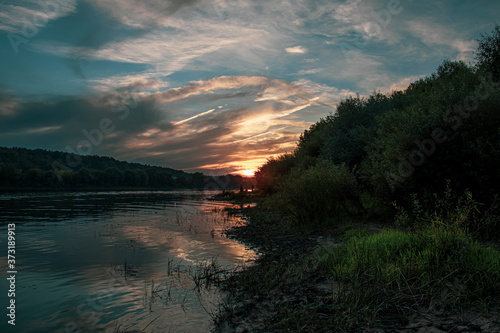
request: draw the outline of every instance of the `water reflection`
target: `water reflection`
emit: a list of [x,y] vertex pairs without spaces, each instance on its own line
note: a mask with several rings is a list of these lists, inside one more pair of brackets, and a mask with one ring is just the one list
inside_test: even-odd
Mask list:
[[[230,268],[250,262],[255,258],[255,253],[241,244],[224,236],[223,229],[245,222],[239,217],[226,214],[224,208],[231,204],[205,200],[213,193],[191,191],[157,192],[101,192],[0,194],[1,224],[2,235],[7,235],[7,223],[16,223],[16,262],[18,271],[16,285],[16,332],[170,332],[205,332],[209,330],[211,321],[209,313],[215,311],[220,295],[216,289],[193,292],[196,267],[215,258],[222,267]],[[5,236],[3,238],[0,259],[0,284],[2,304],[8,304],[6,275],[7,265]],[[0,324],[1,332],[14,331],[3,318]]]

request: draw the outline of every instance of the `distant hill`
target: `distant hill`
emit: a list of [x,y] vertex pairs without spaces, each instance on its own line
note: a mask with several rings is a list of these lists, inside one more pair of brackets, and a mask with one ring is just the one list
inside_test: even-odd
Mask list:
[[57,151],[51,151],[43,149],[9,148],[0,147],[0,187],[9,188],[122,188],[134,187],[145,188],[200,188],[221,189],[238,188],[243,181],[243,177],[230,175],[218,177],[209,177],[199,172],[191,174],[186,172],[165,167],[153,166],[117,160],[113,158],[94,155],[86,156]]
[[54,162],[56,163],[55,168],[62,168],[65,166],[76,171],[85,168],[92,170],[105,170],[109,168],[116,168],[121,171],[130,170],[145,170],[153,168],[159,171],[165,171],[176,177],[187,175],[184,171],[163,167],[153,166],[116,160],[115,158],[95,155],[86,156],[73,154],[72,153],[42,149],[10,148],[0,147],[0,165],[14,164],[19,169],[23,170],[31,168],[38,168],[45,171],[54,170]]

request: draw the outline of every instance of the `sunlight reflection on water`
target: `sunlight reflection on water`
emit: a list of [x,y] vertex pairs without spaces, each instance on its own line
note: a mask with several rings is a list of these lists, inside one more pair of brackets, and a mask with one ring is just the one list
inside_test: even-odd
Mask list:
[[[6,223],[16,223],[16,262],[18,271],[16,286],[16,332],[121,332],[125,331],[166,332],[207,332],[211,326],[211,317],[207,312],[215,311],[221,294],[214,288],[196,293],[193,280],[197,267],[215,258],[221,266],[229,269],[250,263],[256,258],[255,252],[234,240],[224,237],[223,230],[245,222],[241,217],[227,214],[223,209],[234,205],[205,199],[214,193],[191,191],[140,192],[79,192],[0,194],[0,206],[2,213],[0,220],[2,235],[6,235]],[[3,250],[0,254],[0,274],[7,272],[6,245],[2,239]],[[0,285],[4,305],[8,303],[6,276],[2,274]],[[0,331],[7,331],[7,321],[1,320]]]

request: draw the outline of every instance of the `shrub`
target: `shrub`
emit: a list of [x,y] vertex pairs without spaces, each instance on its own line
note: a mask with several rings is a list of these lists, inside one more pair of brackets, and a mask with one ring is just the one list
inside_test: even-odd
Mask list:
[[327,222],[348,216],[355,213],[359,210],[359,199],[357,193],[357,185],[355,176],[349,171],[346,165],[335,165],[330,162],[324,161],[320,161],[317,165],[305,170],[298,168],[293,169],[280,185],[278,193],[266,201],[268,207],[280,210],[290,214],[294,217],[295,221],[303,225],[322,225]]

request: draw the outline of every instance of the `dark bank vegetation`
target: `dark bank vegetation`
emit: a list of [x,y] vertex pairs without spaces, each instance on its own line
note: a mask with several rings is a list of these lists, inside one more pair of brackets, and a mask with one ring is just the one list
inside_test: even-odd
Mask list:
[[500,37],[500,27],[496,26],[492,35],[483,36],[479,44],[477,63],[473,66],[460,61],[444,61],[432,75],[412,83],[403,91],[395,91],[388,95],[375,92],[365,99],[359,96],[348,98],[340,102],[336,112],[317,122],[302,134],[295,151],[270,160],[256,172],[257,187],[271,195],[266,207],[292,214],[299,224],[311,223],[315,224],[328,223],[334,216],[374,216],[391,219],[394,214],[393,202],[405,208],[411,207],[414,196],[418,197],[424,209],[432,209],[436,193],[443,193],[447,182],[458,196],[468,190],[481,205],[483,212],[492,204],[499,193],[500,172],[500,78],[498,71],[500,56],[498,45]]
[[[337,283],[337,288],[332,299],[332,305],[340,316],[339,326],[352,329],[362,325],[374,325],[407,327],[409,317],[419,313],[445,313],[443,315],[460,314],[469,308],[498,317],[498,295],[500,295],[500,251],[491,245],[482,244],[466,226],[472,222],[477,222],[472,216],[478,208],[472,201],[465,201],[462,205],[447,207],[451,210],[418,217],[412,220],[412,231],[388,228],[376,233],[361,233],[348,238],[339,245],[319,248],[316,254],[318,266],[323,272],[330,274]],[[397,216],[396,221],[409,222],[407,215]],[[417,202],[414,209],[420,210]]]
[[243,177],[231,175],[216,177],[209,177],[199,172],[190,173],[165,167],[147,165],[116,160],[115,158],[94,155],[86,156],[64,152],[41,149],[12,148],[0,147],[0,188],[20,189],[25,188],[64,188],[68,189],[77,188],[146,188],[161,189],[184,188],[219,189],[237,189],[243,182]]
[[[433,326],[434,331],[458,331],[460,319],[465,331],[500,331],[498,316],[500,292],[500,191],[500,25],[479,40],[475,64],[445,60],[431,76],[412,82],[404,91],[396,91],[387,95],[376,92],[367,97],[350,97],[340,102],[336,112],[317,122],[302,134],[295,151],[269,160],[256,173],[257,188],[268,195],[259,207],[266,217],[260,221],[251,217],[249,226],[239,237],[265,247],[265,236],[250,236],[259,224],[263,234],[268,222],[271,232],[294,237],[301,235],[333,237],[332,242],[288,256],[289,251],[273,250],[255,267],[241,273],[228,282],[234,300],[246,306],[247,316],[254,316],[259,306],[248,306],[250,290],[266,289],[258,297],[261,302],[268,302],[266,321],[253,328],[265,331],[357,331],[370,326],[424,331]],[[315,295],[310,281],[319,275],[331,282],[329,294]],[[225,325],[243,326],[245,316],[226,309]],[[470,310],[492,318],[482,327],[463,314]],[[448,325],[428,319],[421,327],[410,318],[437,316],[448,319]],[[289,290],[305,284],[301,291],[303,298]],[[376,223],[377,228],[365,228]]]

